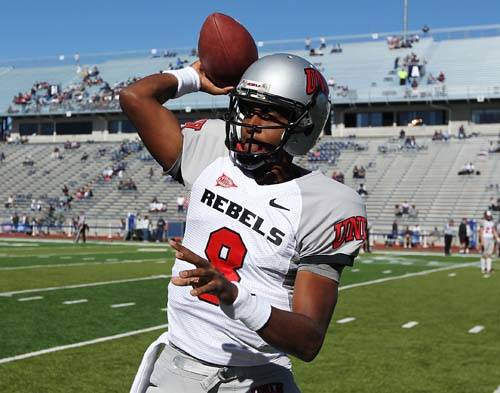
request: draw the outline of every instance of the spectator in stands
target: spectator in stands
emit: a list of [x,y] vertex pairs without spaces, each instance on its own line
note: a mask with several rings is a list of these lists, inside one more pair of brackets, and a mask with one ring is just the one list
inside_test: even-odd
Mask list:
[[321,50],[326,48],[326,41],[325,37],[320,37],[320,45],[319,49]]
[[410,205],[406,199],[401,205],[401,211],[402,215],[409,215]]
[[367,191],[365,186],[362,182],[359,186],[357,191],[360,196],[364,197],[368,196],[368,191]]
[[439,130],[435,130],[433,135],[432,138],[433,141],[442,141],[444,138],[442,132]]
[[444,228],[444,254],[447,256],[451,255],[451,251],[452,241],[454,236],[455,230],[454,226],[454,222],[451,218],[447,223]]
[[498,199],[496,201],[494,197],[491,197],[490,199],[490,203],[488,207],[488,210],[493,211],[500,211],[500,198],[496,198]]
[[13,195],[9,195],[5,204],[5,208],[11,208],[15,206],[14,196]]
[[464,167],[458,173],[458,175],[470,175],[474,174],[475,170],[474,166],[472,162],[469,162],[464,165]]
[[439,82],[443,83],[445,80],[445,74],[441,71],[438,76],[437,79]]
[[311,48],[309,52],[309,56],[323,56],[324,54],[321,50],[313,48]]
[[341,182],[339,183],[344,183],[344,176],[342,172],[338,171],[333,171],[331,178],[336,181]]
[[394,61],[394,64],[393,69],[396,70],[398,69],[399,65],[400,58],[398,57],[396,57]]
[[[163,242],[164,235],[167,225],[166,221],[162,218],[160,217],[157,222],[156,233],[156,243]],[[168,237],[167,240],[168,242]]]
[[331,87],[335,86],[335,79],[332,77],[330,77],[327,81],[328,86],[332,86]]
[[360,177],[360,172],[356,164],[353,169],[353,178],[357,179],[362,177]]
[[150,180],[153,179],[154,175],[154,172],[153,167],[150,167],[149,170],[149,178]]
[[185,197],[181,195],[180,194],[177,198],[176,202],[177,204],[177,212],[180,213],[184,213],[184,209]]
[[418,212],[415,204],[412,204],[409,208],[408,212],[408,216],[411,218],[416,218],[418,216]]
[[432,247],[436,246],[435,245],[439,240],[441,236],[441,234],[437,227],[433,227],[435,228],[430,232],[429,238],[430,246]]
[[449,142],[450,136],[449,132],[450,131],[446,130],[442,133],[443,139],[443,141],[447,142],[448,140]]
[[458,136],[457,134],[458,139],[465,139],[467,138],[463,124],[461,125],[460,126],[458,130]]
[[358,169],[358,178],[363,179],[366,177],[366,170],[362,164]]
[[91,187],[89,186],[88,186],[84,193],[84,197],[85,199],[89,199],[93,197],[93,191]]
[[464,253],[468,254],[469,252],[469,239],[470,231],[467,218],[464,217],[461,222],[458,229],[458,234],[459,240],[461,247],[460,253]]
[[26,166],[32,166],[34,165],[34,161],[31,155],[28,154],[23,161],[22,164]]
[[406,138],[406,134],[404,129],[401,129],[399,133],[399,139],[401,140],[405,140]]
[[310,37],[307,37],[304,42],[305,46],[305,50],[308,51],[311,49],[311,45],[312,41]]
[[89,156],[87,152],[86,152],[81,156],[80,160],[83,162],[87,160]]
[[436,79],[432,73],[429,73],[429,74],[427,78],[427,83],[428,85],[435,84],[437,80]]
[[120,180],[118,187],[119,190],[137,190],[137,187],[134,181],[130,178],[127,180]]
[[342,53],[342,49],[340,45],[340,43],[338,43],[334,46],[333,46],[330,52],[331,53]]
[[403,215],[402,210],[402,209],[399,204],[396,204],[394,208],[394,212],[395,216],[400,217]]
[[398,72],[399,79],[400,83],[399,82],[400,86],[405,86],[407,81],[408,75],[408,71],[407,73],[406,69],[400,69]]

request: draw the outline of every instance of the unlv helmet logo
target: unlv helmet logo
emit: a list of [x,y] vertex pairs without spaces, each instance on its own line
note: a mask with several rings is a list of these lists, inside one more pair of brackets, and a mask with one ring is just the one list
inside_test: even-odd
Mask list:
[[326,82],[324,78],[320,72],[314,68],[305,68],[304,71],[306,75],[306,94],[310,95],[317,92],[322,92],[327,95],[329,94],[329,90]]

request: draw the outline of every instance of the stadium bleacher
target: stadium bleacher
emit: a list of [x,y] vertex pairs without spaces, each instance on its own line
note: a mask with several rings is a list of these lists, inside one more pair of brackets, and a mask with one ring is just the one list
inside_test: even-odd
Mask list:
[[[369,193],[366,199],[369,220],[375,233],[388,233],[394,220],[394,206],[406,200],[415,205],[419,213],[416,219],[404,218],[399,220],[402,225],[413,225],[418,223],[422,229],[431,230],[435,227],[441,228],[448,218],[453,218],[457,221],[463,217],[478,218],[482,216],[491,196],[496,196],[497,191],[487,192],[488,184],[498,183],[499,154],[483,155],[489,145],[489,138],[478,137],[465,140],[452,139],[448,142],[433,142],[429,138],[418,142],[428,147],[417,151],[394,149],[382,154],[377,148],[388,141],[382,138],[354,139],[355,143],[364,149],[343,149],[333,162],[325,155],[323,161],[309,161],[306,156],[298,158],[298,163],[313,170],[320,170],[330,177],[334,169],[345,173],[345,183],[356,190],[360,183],[364,183]],[[71,196],[79,188],[88,184],[92,186],[94,194],[92,199],[72,202],[72,209],[62,211],[65,223],[68,218],[83,211],[102,226],[112,225],[117,227],[128,211],[148,214],[154,219],[163,216],[173,220],[183,220],[183,213],[177,213],[176,197],[186,193],[182,186],[165,178],[159,165],[153,160],[144,160],[149,154],[145,150],[129,153],[122,161],[127,164],[123,179],[133,178],[138,190],[118,190],[119,179],[116,175],[108,182],[103,181],[101,174],[103,169],[113,164],[112,152],[118,150],[120,145],[116,143],[83,143],[79,149],[62,150],[62,145],[53,144],[4,145],[0,148],[7,158],[0,166],[2,173],[2,187],[0,191],[0,201],[5,202],[10,194],[18,196],[15,208],[0,210],[0,222],[8,222],[13,211],[30,215],[30,200],[43,198],[45,209],[50,201],[58,201],[62,194],[62,186],[67,183]],[[167,213],[148,213],[149,205],[154,197],[167,204]],[[458,176],[457,173],[467,161],[473,161],[480,175]],[[366,179],[353,179],[352,174],[353,167],[362,165],[367,169]],[[50,157],[55,146],[59,146],[64,157],[61,161]],[[339,139],[323,136],[318,145],[339,143]],[[28,155],[36,163],[32,166],[23,166],[23,162]],[[86,152],[90,159],[81,163],[81,156]],[[99,149],[107,149],[103,157],[98,153]],[[154,172],[154,178],[149,178],[150,167]],[[346,145],[354,140],[344,140]]]
[[[332,86],[331,90],[336,103],[369,102],[394,102],[409,98],[409,92],[413,101],[427,101],[431,98],[442,98],[444,93],[447,99],[474,98],[478,96],[500,97],[500,84],[496,77],[500,68],[500,56],[494,49],[500,45],[500,37],[465,38],[435,41],[431,36],[413,44],[412,48],[390,50],[385,40],[379,40],[342,44],[342,53],[330,53],[327,49],[323,56],[310,56],[306,50],[290,50],[289,52],[308,58],[322,70],[327,79],[333,76],[337,86],[348,86],[348,91],[338,91]],[[6,67],[0,68],[0,114],[7,112],[13,98],[18,92],[28,90],[35,81],[44,81],[64,87],[76,82],[81,78],[76,71],[76,64],[56,67],[34,68],[20,68]],[[159,71],[175,64],[175,59],[159,57],[108,60],[98,64],[103,79],[111,85],[125,81],[133,76],[142,77]],[[442,71],[447,75],[444,87],[440,85],[428,85],[423,81],[416,90],[407,91],[404,86],[400,86],[396,75],[392,73],[395,57],[402,57],[412,52],[426,61],[426,73],[436,75]],[[227,105],[227,97],[216,97],[201,93],[196,93],[168,103],[170,109],[199,108],[221,108]],[[190,63],[196,59],[186,54],[181,60]],[[261,55],[269,53],[264,50]]]

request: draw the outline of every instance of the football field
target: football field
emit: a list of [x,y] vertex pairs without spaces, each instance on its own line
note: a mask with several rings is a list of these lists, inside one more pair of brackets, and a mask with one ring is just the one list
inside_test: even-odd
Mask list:
[[[165,308],[168,282],[173,261],[173,252],[168,245],[95,243],[75,245],[67,242],[25,242],[10,240],[0,242],[0,393],[27,392],[127,392],[146,347],[167,328]],[[434,392],[493,393],[500,385],[500,276],[496,273],[484,279],[477,265],[478,257],[376,253],[361,255],[353,268],[344,271],[338,305],[320,355],[310,364],[293,359],[297,382],[304,393],[357,392]]]

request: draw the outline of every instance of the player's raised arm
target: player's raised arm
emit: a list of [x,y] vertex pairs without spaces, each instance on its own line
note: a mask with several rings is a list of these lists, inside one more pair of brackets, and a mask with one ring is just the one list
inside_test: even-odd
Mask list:
[[169,169],[176,161],[182,151],[182,137],[180,125],[175,115],[162,105],[168,100],[191,92],[202,91],[215,95],[227,94],[233,87],[217,88],[205,75],[198,60],[189,67],[182,69],[148,76],[132,84],[122,91],[120,95],[120,104],[124,112],[136,128],[141,138],[152,155],[165,169]]

